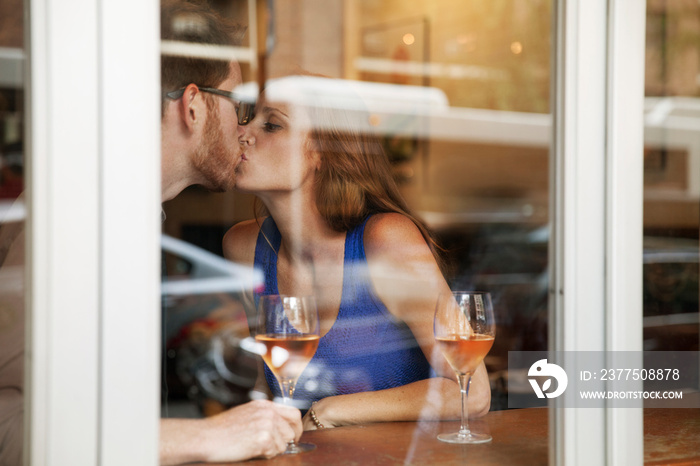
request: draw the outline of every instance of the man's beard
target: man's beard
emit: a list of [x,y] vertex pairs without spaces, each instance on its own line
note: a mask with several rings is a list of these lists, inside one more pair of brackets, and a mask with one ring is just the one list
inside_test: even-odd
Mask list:
[[212,104],[209,109],[207,121],[204,128],[203,143],[199,146],[194,155],[194,166],[202,174],[206,181],[204,187],[215,192],[227,191],[233,188],[235,183],[235,170],[237,163],[235,152],[236,148],[226,147],[222,137],[220,119],[217,106]]

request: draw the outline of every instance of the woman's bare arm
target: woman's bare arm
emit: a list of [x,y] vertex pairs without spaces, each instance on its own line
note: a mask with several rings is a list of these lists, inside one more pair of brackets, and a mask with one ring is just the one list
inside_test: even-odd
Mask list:
[[[330,426],[380,421],[428,419],[459,419],[461,407],[459,390],[454,372],[435,345],[433,333],[434,309],[438,294],[449,289],[429,248],[417,227],[405,216],[393,213],[376,215],[369,220],[365,232],[365,249],[370,271],[370,277],[376,293],[391,313],[408,325],[438,377],[415,382],[404,386],[385,390],[330,397],[320,401],[313,408],[321,423]],[[478,417],[487,413],[490,405],[490,388],[487,374],[483,362],[472,378],[468,402],[469,417]],[[304,420],[305,429],[315,429],[307,414]]]

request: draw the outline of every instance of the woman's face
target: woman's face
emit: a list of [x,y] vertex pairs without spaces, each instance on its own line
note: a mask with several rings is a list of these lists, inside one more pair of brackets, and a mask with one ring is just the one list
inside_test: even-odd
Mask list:
[[256,108],[256,116],[244,129],[243,134],[239,139],[242,149],[241,161],[236,170],[236,188],[242,191],[260,194],[268,192],[279,192],[292,191],[313,185],[313,177],[319,158],[315,152],[311,151],[309,142],[310,120],[307,113],[301,107],[278,101],[269,101],[263,94]]

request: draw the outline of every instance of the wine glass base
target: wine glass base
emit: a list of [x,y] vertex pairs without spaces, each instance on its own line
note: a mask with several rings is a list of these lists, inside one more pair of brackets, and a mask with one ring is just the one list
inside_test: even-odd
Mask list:
[[316,449],[316,445],[308,443],[295,443],[291,444],[288,444],[287,449],[282,454],[296,454],[311,451]]
[[438,435],[437,437],[440,441],[448,443],[461,444],[477,444],[490,442],[492,438],[489,434],[470,433],[465,435],[458,432],[455,433],[443,434]]

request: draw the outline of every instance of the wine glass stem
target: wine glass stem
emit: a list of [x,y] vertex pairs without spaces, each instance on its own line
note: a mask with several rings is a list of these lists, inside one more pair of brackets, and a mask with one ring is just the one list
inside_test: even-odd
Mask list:
[[[295,385],[295,381],[291,380],[281,380],[280,383],[281,391],[283,399],[283,403],[286,405],[289,405],[292,399],[294,391]],[[287,452],[295,452],[296,445],[294,439],[287,442]]]
[[293,380],[284,380],[280,382],[282,396],[285,404],[289,404],[289,402],[292,399],[295,387],[295,384]]
[[457,375],[460,387],[461,397],[461,424],[459,434],[461,436],[466,436],[470,435],[470,431],[468,421],[468,394],[471,378],[471,373],[467,373],[463,374],[457,373]]

